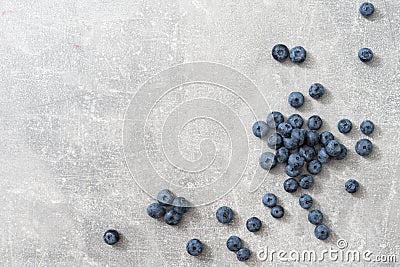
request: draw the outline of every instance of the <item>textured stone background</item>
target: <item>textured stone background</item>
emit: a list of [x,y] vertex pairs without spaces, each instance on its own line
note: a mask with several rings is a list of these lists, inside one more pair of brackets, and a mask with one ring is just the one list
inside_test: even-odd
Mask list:
[[[230,266],[239,264],[234,255],[226,250],[225,241],[230,234],[239,234],[254,254],[261,245],[276,250],[335,248],[338,238],[346,239],[351,249],[369,250],[376,254],[395,254],[400,261],[398,141],[400,61],[400,1],[374,0],[378,12],[370,19],[362,18],[357,12],[360,1],[268,1],[149,1],[68,0],[0,1],[0,82],[0,200],[0,218],[3,232],[0,246],[1,266]],[[201,60],[221,63],[232,67],[249,77],[267,97],[271,107],[287,115],[295,111],[286,104],[287,94],[295,89],[306,92],[312,82],[321,82],[329,91],[321,102],[308,100],[301,112],[305,117],[317,112],[325,119],[325,129],[331,130],[350,149],[347,161],[330,164],[316,179],[316,186],[311,192],[333,232],[332,237],[324,243],[313,238],[313,227],[307,222],[306,212],[298,206],[297,199],[300,193],[289,195],[282,190],[283,175],[281,167],[274,171],[255,193],[248,193],[249,177],[245,174],[239,185],[221,199],[209,205],[197,208],[187,215],[179,227],[171,227],[149,218],[144,211],[152,199],[135,184],[125,164],[122,140],[125,111],[139,86],[155,74],[176,64]],[[279,64],[270,57],[270,48],[279,42],[292,46],[303,45],[308,51],[307,62],[300,66],[288,63]],[[354,144],[360,136],[358,124],[366,118],[373,120],[378,127],[372,138],[376,150],[370,158],[361,158],[354,153]],[[287,214],[283,220],[273,220],[259,200],[266,190],[276,193]],[[223,136],[223,131],[208,121],[198,121],[197,129],[209,129],[218,153],[228,156],[230,146]],[[180,141],[184,158],[193,159],[200,157],[195,132],[183,131]],[[215,209],[222,204],[231,205],[237,216],[231,226],[218,225],[214,218]],[[194,237],[201,239],[207,246],[204,255],[199,258],[189,257],[184,249],[187,240]],[[123,235],[123,242],[115,248],[103,244],[102,235],[107,228],[117,228]],[[253,215],[261,217],[265,227],[262,233],[255,235],[248,232],[244,225],[245,219]],[[357,127],[347,136],[339,134],[334,124],[342,117],[349,117]],[[375,60],[367,65],[358,61],[357,52],[360,47],[370,47],[376,54]],[[350,178],[357,178],[361,184],[361,192],[354,196],[343,191],[343,183]],[[292,266],[296,263],[264,262],[269,265]],[[247,264],[253,266],[262,264],[254,256]],[[258,150],[250,161],[256,169]],[[352,267],[370,265],[365,263],[351,263]],[[327,261],[320,265],[333,266],[337,264]],[[268,111],[266,106],[265,113],[256,115],[263,119]],[[160,132],[155,122],[152,132]],[[185,92],[177,90],[177,97]]]

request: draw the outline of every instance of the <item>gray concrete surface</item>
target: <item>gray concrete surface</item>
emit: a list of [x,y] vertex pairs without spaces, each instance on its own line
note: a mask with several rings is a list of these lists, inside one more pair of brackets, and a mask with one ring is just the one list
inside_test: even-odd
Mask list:
[[[254,255],[246,265],[291,266],[319,265],[324,266],[395,266],[395,263],[340,262],[327,259],[321,263],[269,261],[261,262],[255,255],[259,248],[266,246],[271,250],[292,250],[313,249],[318,253],[330,248],[337,249],[337,240],[345,239],[350,250],[371,251],[374,255],[396,255],[400,262],[399,205],[399,104],[400,1],[374,0],[377,12],[371,19],[362,18],[357,11],[360,1],[202,1],[74,1],[16,1],[0,1],[0,82],[0,185],[2,240],[0,246],[1,266],[233,266],[240,265],[233,254],[225,249],[225,240],[232,234],[240,235]],[[332,237],[323,243],[313,237],[313,227],[307,222],[306,212],[297,205],[298,193],[291,195],[283,192],[282,183],[285,178],[281,167],[273,171],[253,194],[248,190],[255,177],[258,154],[264,149],[249,131],[252,121],[242,98],[219,87],[198,84],[175,89],[149,111],[147,134],[153,136],[146,150],[160,176],[173,171],[159,153],[163,122],[171,111],[170,103],[181,104],[200,95],[223,102],[247,128],[247,135],[236,137],[248,140],[248,162],[237,185],[220,199],[192,210],[178,227],[171,227],[148,217],[144,209],[153,200],[134,180],[125,161],[123,137],[125,113],[131,100],[144,82],[158,73],[175,65],[194,61],[216,62],[233,68],[249,78],[266,98],[270,106],[256,112],[257,118],[264,118],[270,109],[279,110],[288,115],[295,111],[286,104],[287,94],[295,89],[306,93],[310,83],[319,82],[326,86],[328,93],[322,101],[307,100],[300,112],[304,117],[318,112],[325,121],[324,129],[330,130],[350,149],[347,161],[331,163],[316,179],[316,184],[311,193],[325,216],[325,222],[332,230]],[[233,147],[228,133],[216,121],[207,118],[196,120],[188,129],[183,127],[178,139],[182,158],[195,162],[202,157],[201,139],[207,138],[212,141],[216,161],[196,177],[183,172],[182,186],[191,185],[191,193],[196,192],[196,186],[209,185],[229,166]],[[288,63],[280,64],[271,59],[270,50],[275,43],[304,46],[308,52],[307,62],[301,66]],[[372,138],[376,150],[370,158],[361,158],[354,153],[354,144],[359,137],[358,124],[367,117],[375,122],[378,128]],[[265,191],[275,192],[286,211],[285,219],[279,221],[272,219],[259,200]],[[230,205],[236,212],[235,222],[229,226],[217,224],[214,218],[215,209],[222,204]],[[195,236],[206,244],[205,254],[198,258],[190,257],[184,250],[186,242]],[[118,247],[109,247],[102,242],[102,233],[109,228],[116,228],[124,237]],[[251,216],[259,216],[265,225],[261,234],[251,234],[245,228],[245,220]],[[351,119],[356,126],[350,135],[340,135],[334,125],[342,116]],[[357,58],[357,50],[363,46],[372,48],[377,58],[370,64],[363,64]],[[354,196],[343,191],[343,183],[350,178],[356,178],[361,184],[361,192]],[[154,169],[147,179],[154,179]],[[139,173],[142,180],[148,173]]]

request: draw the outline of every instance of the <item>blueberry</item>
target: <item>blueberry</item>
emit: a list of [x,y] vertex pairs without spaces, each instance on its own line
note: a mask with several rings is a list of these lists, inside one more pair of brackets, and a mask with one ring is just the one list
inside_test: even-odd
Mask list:
[[170,209],[165,213],[164,217],[164,221],[169,225],[177,225],[180,221],[182,217],[182,215],[174,210],[175,209]]
[[246,223],[246,228],[251,232],[256,232],[260,230],[262,225],[262,224],[261,220],[256,217],[252,217],[248,219]]
[[323,147],[318,150],[318,151],[317,159],[322,163],[328,163],[330,159],[328,154],[327,153],[325,148]]
[[289,137],[291,138],[283,138],[283,141],[284,147],[288,149],[289,150],[293,150],[297,148],[298,148],[299,144],[298,146],[298,140],[295,139],[295,138]]
[[249,259],[251,255],[251,253],[249,249],[247,248],[242,248],[236,252],[237,258],[240,261],[245,261]]
[[301,46],[296,46],[290,50],[290,52],[289,56],[291,61],[295,63],[301,63],[305,61],[306,57],[306,50]]
[[359,184],[356,180],[352,179],[348,180],[345,184],[345,187],[346,191],[350,193],[354,193],[358,191],[359,185]]
[[311,210],[308,215],[308,218],[309,222],[315,225],[321,224],[323,219],[323,215],[321,211],[319,210]]
[[315,228],[314,233],[317,239],[323,240],[327,239],[329,236],[330,232],[329,228],[325,225],[319,225]]
[[282,163],[287,162],[289,155],[289,151],[286,147],[282,147],[277,150],[275,156],[276,154],[276,159],[278,163]]
[[165,212],[164,208],[161,204],[157,203],[151,203],[147,208],[147,213],[150,217],[155,218],[160,218],[164,216]]
[[362,62],[368,62],[372,60],[373,58],[373,53],[371,49],[367,48],[361,48],[358,53],[358,56]]
[[306,143],[307,145],[312,147],[316,145],[320,142],[320,137],[319,133],[315,130],[309,130],[311,131],[307,131],[306,136]]
[[317,160],[313,160],[311,161],[307,164],[307,168],[308,172],[315,175],[321,172],[322,171],[322,167],[321,163]]
[[262,203],[267,207],[271,208],[275,206],[277,202],[277,198],[276,195],[275,195],[271,193],[267,193],[263,196],[262,201]]
[[103,240],[104,240],[106,244],[111,245],[112,245],[116,244],[119,240],[120,239],[119,234],[116,230],[110,229],[105,232],[103,236]]
[[288,160],[288,164],[293,167],[297,169],[299,169],[303,167],[304,163],[304,158],[298,153],[294,153],[290,155]]
[[330,140],[326,145],[325,147],[326,151],[329,156],[334,157],[339,156],[341,151],[341,147],[339,142],[335,140]]
[[322,127],[323,123],[322,119],[317,115],[314,115],[310,117],[307,122],[308,128],[311,130],[318,130]]
[[344,159],[347,155],[347,148],[342,144],[340,144],[341,150],[340,154],[334,158],[337,160],[340,160]]
[[164,189],[160,191],[157,196],[157,200],[160,204],[165,206],[170,205],[172,205],[172,203],[175,197],[173,193],[169,190],[168,189]]
[[260,156],[259,160],[259,164],[263,169],[268,170],[269,170],[275,167],[277,163],[276,158],[276,157],[273,153],[269,152],[265,152]]
[[325,131],[320,134],[320,143],[322,146],[326,146],[326,145],[329,141],[334,140],[334,136],[331,132]]
[[293,128],[299,128],[299,129],[303,126],[304,122],[303,118],[298,114],[293,114],[288,118],[288,122],[292,127]]
[[287,192],[292,193],[296,191],[298,187],[298,182],[294,178],[290,178],[284,181],[284,190]]
[[285,168],[285,172],[288,176],[292,177],[296,177],[300,175],[302,171],[302,169],[300,168],[296,168],[288,164]]
[[299,199],[299,205],[304,209],[309,209],[313,204],[313,200],[311,196],[307,194],[302,194]]
[[312,98],[317,99],[321,98],[323,95],[325,91],[324,86],[318,83],[313,83],[309,89],[309,94]]
[[374,9],[375,9],[373,4],[368,2],[363,2],[365,3],[362,3],[359,9],[359,13],[360,12],[362,16],[367,17],[373,14],[374,13]]
[[296,129],[293,129],[291,134],[291,138],[294,139],[294,140],[296,144],[296,149],[299,146],[303,145],[305,141],[307,132],[305,129],[300,129],[294,128]]
[[197,256],[201,254],[203,250],[203,245],[201,241],[197,239],[193,239],[189,240],[186,246],[186,250],[189,254],[193,256]]
[[282,136],[278,133],[273,133],[268,137],[267,142],[268,147],[270,147],[272,149],[278,149],[283,146],[283,140]]
[[266,136],[268,132],[269,129],[267,123],[263,121],[258,121],[254,123],[252,127],[253,134],[257,137],[262,138]]
[[292,107],[297,108],[301,107],[304,103],[304,97],[302,93],[300,92],[291,92],[288,98],[288,102]]
[[284,210],[282,206],[278,205],[277,205],[273,207],[270,212],[273,217],[276,218],[280,218],[284,216]]
[[280,123],[277,128],[277,131],[281,136],[286,137],[290,137],[292,130],[293,129],[291,125],[288,123],[282,122],[284,123]]
[[360,126],[360,129],[363,134],[367,135],[371,134],[374,130],[375,127],[373,122],[369,120],[366,120],[362,122]]
[[272,50],[272,55],[274,59],[280,62],[284,61],[289,55],[289,50],[285,45],[281,44],[278,44],[274,46]]
[[174,208],[173,209],[177,212],[181,214],[186,213],[189,209],[190,207],[190,203],[183,197],[179,197],[175,198],[172,204]]
[[304,174],[303,176],[302,174],[299,180],[299,183],[300,187],[304,189],[308,189],[312,187],[314,182],[312,176],[308,174]]
[[219,222],[224,224],[232,221],[234,216],[233,210],[229,207],[225,206],[219,207],[216,213],[216,217]]
[[268,115],[266,120],[268,127],[272,129],[276,129],[276,128],[280,123],[284,122],[284,118],[282,114],[280,112],[274,111],[269,114]]
[[359,139],[361,140],[357,141],[355,148],[356,152],[357,153],[362,156],[367,156],[372,152],[373,146],[371,141],[367,139]]
[[305,159],[305,161],[309,162],[309,161],[313,160],[316,155],[315,149],[312,147],[305,145],[303,145],[299,150],[299,155]]
[[242,240],[237,236],[230,236],[227,241],[226,244],[227,248],[231,251],[236,252],[242,248]]
[[342,119],[339,121],[337,126],[340,133],[349,133],[352,129],[352,124],[350,120],[346,119]]

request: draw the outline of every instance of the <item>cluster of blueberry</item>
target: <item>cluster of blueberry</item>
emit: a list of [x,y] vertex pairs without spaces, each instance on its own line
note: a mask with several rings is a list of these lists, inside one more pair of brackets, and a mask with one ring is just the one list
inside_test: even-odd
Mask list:
[[245,261],[249,259],[251,255],[251,251],[248,248],[242,247],[242,240],[237,236],[230,236],[227,241],[226,244],[227,248],[231,251],[236,253],[237,259],[240,261]]
[[280,218],[284,216],[284,210],[282,206],[278,205],[277,204],[277,196],[271,193],[267,193],[263,196],[262,201],[262,202],[266,207],[271,208],[270,213],[274,218]]

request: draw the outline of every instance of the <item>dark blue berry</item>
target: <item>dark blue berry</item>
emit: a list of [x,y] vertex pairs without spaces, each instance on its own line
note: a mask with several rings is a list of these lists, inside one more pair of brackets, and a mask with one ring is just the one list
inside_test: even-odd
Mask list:
[[277,150],[275,156],[276,154],[276,159],[278,163],[282,163],[287,162],[289,155],[289,151],[286,147],[282,147]]
[[103,238],[104,242],[109,245],[113,245],[117,243],[119,240],[120,239],[119,234],[116,230],[110,229],[112,230],[108,230],[104,233]]
[[326,146],[326,145],[329,141],[334,140],[334,136],[331,132],[325,131],[320,134],[320,143],[322,146]]
[[272,129],[276,129],[276,128],[280,123],[284,122],[284,118],[282,114],[280,112],[274,111],[269,114],[268,115],[266,120],[268,127]]
[[373,4],[368,2],[363,2],[365,3],[362,3],[359,9],[359,13],[360,12],[362,16],[367,17],[373,14],[374,13],[374,9],[375,9]]
[[329,156],[334,157],[339,156],[341,151],[341,147],[339,142],[335,140],[330,140],[326,145],[325,147],[326,151]]
[[321,211],[319,210],[311,210],[308,215],[308,218],[309,222],[315,225],[321,224],[323,219],[323,215]]
[[324,86],[318,83],[313,83],[309,89],[309,94],[312,98],[317,99],[321,98],[323,95],[325,91]]
[[291,92],[288,98],[288,102],[292,107],[297,108],[301,107],[304,103],[304,97],[302,93],[300,92]]
[[297,169],[302,168],[304,165],[304,158],[298,153],[294,153],[290,155],[288,160],[288,164],[293,167]]
[[288,123],[282,122],[284,123],[280,123],[277,128],[277,131],[281,136],[286,137],[290,137],[291,133],[293,129],[291,125]]
[[259,164],[261,167],[262,168],[266,170],[269,170],[275,167],[277,163],[276,158],[276,157],[273,153],[269,152],[265,152],[260,156],[259,160]]
[[340,144],[341,150],[340,154],[334,158],[337,160],[340,160],[344,159],[347,155],[347,148],[342,144]]
[[262,224],[261,220],[256,217],[252,217],[248,219],[246,223],[246,228],[251,232],[256,232],[260,230],[262,225]]
[[345,187],[346,191],[350,193],[354,193],[358,191],[359,185],[359,184],[356,180],[352,179],[351,179],[347,181],[346,180]]
[[270,147],[272,149],[279,149],[283,144],[283,140],[282,136],[278,133],[273,133],[268,137],[267,142],[268,147]]
[[329,155],[327,153],[325,148],[323,147],[318,150],[318,152],[317,159],[322,163],[328,163],[330,159]]
[[160,204],[165,206],[170,205],[172,205],[172,203],[175,197],[173,193],[169,190],[168,189],[164,189],[160,191],[157,196],[157,200]]
[[315,175],[321,172],[322,171],[322,167],[321,163],[317,160],[313,160],[311,161],[307,164],[307,168],[308,172]]
[[296,46],[290,50],[290,52],[289,56],[291,61],[295,63],[301,63],[305,61],[306,57],[306,50],[301,46]]
[[355,149],[358,154],[362,156],[367,156],[372,152],[373,146],[371,141],[367,139],[360,139],[356,144]]
[[164,217],[164,221],[169,225],[177,225],[180,221],[182,217],[182,215],[174,210],[175,209],[170,209],[165,213]]
[[312,187],[314,182],[312,176],[308,174],[304,174],[303,176],[302,174],[299,180],[299,183],[300,187],[304,189],[308,189]]
[[299,199],[299,205],[304,209],[309,209],[313,204],[313,200],[311,196],[307,194],[302,194]]
[[307,122],[308,128],[311,130],[318,130],[322,127],[323,123],[322,119],[317,115],[314,115],[310,117]]
[[369,120],[366,120],[362,122],[360,126],[360,129],[362,133],[367,135],[371,134],[374,130],[375,127],[373,122]]
[[230,236],[227,241],[226,244],[227,248],[231,251],[236,252],[240,249],[242,248],[242,240],[237,236]]
[[304,129],[298,129],[296,128],[292,130],[291,137],[295,142],[296,144],[296,148],[304,144],[306,137],[307,131]]
[[317,239],[324,240],[328,238],[330,233],[330,232],[329,228],[325,225],[319,225],[315,227],[314,233]]
[[283,141],[284,147],[288,149],[289,150],[293,150],[297,148],[298,148],[299,144],[298,145],[298,140],[295,139],[295,138],[289,137],[291,138],[283,138]]
[[190,207],[190,203],[183,197],[179,197],[175,198],[172,204],[174,208],[173,209],[177,212],[181,214],[186,213],[189,209]]
[[236,252],[237,258],[240,261],[245,261],[249,259],[251,255],[251,251],[247,248],[242,248]]
[[217,220],[221,223],[228,223],[232,221],[234,216],[233,210],[229,207],[225,206],[223,206],[219,208],[218,209],[216,212],[216,216]]
[[164,208],[161,204],[157,203],[151,203],[147,208],[147,213],[150,217],[155,218],[160,218],[164,216],[165,212]]
[[263,196],[262,201],[262,203],[267,207],[271,208],[275,206],[277,202],[277,198],[276,195],[275,195],[271,193],[267,193]]
[[364,62],[368,62],[372,60],[373,58],[373,53],[371,49],[367,48],[361,48],[358,53],[358,55],[361,61]]
[[278,44],[274,46],[272,50],[272,55],[274,59],[280,62],[284,61],[289,55],[289,50],[285,45],[281,44]]
[[299,155],[305,159],[305,161],[309,162],[309,161],[313,160],[316,155],[315,149],[312,147],[305,145],[303,145],[299,150]]
[[303,126],[304,122],[303,118],[298,114],[293,114],[288,118],[287,122],[293,127],[291,128],[299,128],[299,129]]
[[284,190],[287,192],[292,193],[296,191],[298,187],[298,182],[294,178],[290,178],[284,181]]
[[267,123],[263,121],[258,121],[254,123],[252,127],[253,134],[257,137],[262,138],[266,136],[268,132],[269,129]]
[[300,168],[296,168],[288,164],[285,168],[285,172],[288,176],[292,177],[296,177],[300,175],[302,171],[302,169]]
[[320,142],[320,137],[319,133],[315,130],[309,130],[311,131],[307,131],[306,136],[306,143],[307,145],[312,147],[316,145]]
[[337,126],[340,133],[349,133],[352,129],[352,124],[350,120],[346,119],[342,119],[339,121]]
[[193,256],[197,256],[201,254],[203,250],[203,245],[201,241],[197,239],[193,239],[189,240],[186,246],[186,250],[189,254]]
[[272,217],[276,218],[280,218],[284,216],[284,210],[282,206],[278,205],[277,205],[273,207],[270,212],[272,216]]

